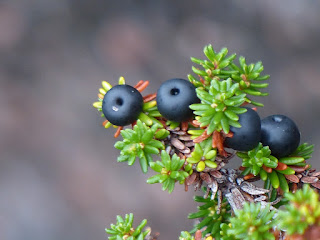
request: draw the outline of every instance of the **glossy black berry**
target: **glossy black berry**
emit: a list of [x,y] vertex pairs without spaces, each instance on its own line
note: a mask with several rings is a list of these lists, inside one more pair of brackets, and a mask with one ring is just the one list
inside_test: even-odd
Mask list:
[[200,102],[200,101],[197,97],[194,85],[187,80],[181,79],[175,78],[177,79],[171,79],[164,82],[160,87],[157,92],[157,97],[156,99],[159,112],[166,118],[169,120],[178,122],[185,121],[189,119],[193,116],[193,111],[188,107],[192,104]]
[[261,141],[264,146],[269,146],[270,150],[271,150],[271,154],[278,158],[288,156],[296,150],[299,145],[300,141],[300,133],[298,128],[294,122],[289,118],[283,115],[272,115],[265,118],[261,121]]
[[102,105],[102,110],[105,117],[109,121],[114,125],[121,126],[129,125],[135,121],[142,110],[143,102],[143,98],[138,90],[133,87],[129,85],[117,85],[113,87],[105,94]]
[[259,144],[261,136],[261,121],[259,116],[258,113],[250,108],[245,108],[248,110],[244,113],[239,115],[239,122],[242,126],[240,128],[232,127],[231,125],[230,130],[233,134],[233,136],[229,138],[228,136],[225,140],[225,144],[226,146],[235,150],[242,151],[247,151],[251,150],[257,146]]

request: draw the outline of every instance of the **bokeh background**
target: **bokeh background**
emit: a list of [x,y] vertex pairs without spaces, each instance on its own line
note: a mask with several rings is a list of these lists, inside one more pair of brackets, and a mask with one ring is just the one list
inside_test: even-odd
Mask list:
[[1,0],[0,6],[0,239],[17,240],[47,240],[66,239],[89,240],[107,239],[104,228],[114,221],[117,214],[134,213],[138,222],[146,217],[153,230],[161,232],[161,239],[177,239],[181,230],[190,230],[193,221],[187,219],[188,213],[196,211],[196,204],[192,201],[193,191],[186,193],[179,187],[171,195],[161,191],[160,185],[149,185],[145,182],[148,176],[142,174],[138,164],[132,167],[116,162],[118,152],[114,147],[113,130],[105,130],[101,125],[102,119],[92,106],[102,79],[114,84],[122,74],[132,86],[140,79],[152,81],[146,93],[155,92],[162,82],[173,77],[186,77],[191,71],[190,56],[203,58],[202,50],[205,45],[211,43],[218,50],[225,46],[232,52],[245,56],[248,62],[263,61],[265,68],[264,73],[271,75],[269,88],[270,96],[262,99],[266,107],[258,111],[262,117],[279,113],[287,115],[294,119],[300,128],[302,140],[316,144],[312,165],[319,168],[320,144],[319,126],[320,108],[320,27],[320,2],[308,0],[256,1],[245,0],[215,1],[168,1],[126,0],[122,1],[92,0]]

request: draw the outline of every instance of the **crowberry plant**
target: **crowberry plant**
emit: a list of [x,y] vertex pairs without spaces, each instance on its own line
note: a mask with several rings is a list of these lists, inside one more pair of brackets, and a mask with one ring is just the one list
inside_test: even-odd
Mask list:
[[[313,151],[313,145],[306,143],[300,144],[300,133],[294,121],[284,115],[279,114],[260,119],[259,108],[264,106],[258,98],[269,95],[265,90],[268,86],[267,79],[271,76],[262,74],[264,69],[261,62],[248,64],[241,55],[236,62],[236,54],[229,55],[226,47],[217,52],[209,45],[204,48],[205,59],[190,58],[197,65],[192,67],[193,74],[188,74],[188,80],[176,78],[164,82],[156,93],[144,96],[140,93],[148,86],[149,81],[140,81],[133,87],[125,84],[124,78],[120,77],[118,85],[114,86],[104,80],[98,94],[98,101],[92,105],[103,113],[103,125],[106,129],[113,125],[118,128],[114,137],[123,137],[114,146],[121,151],[117,162],[126,162],[132,166],[138,158],[143,174],[150,170],[157,172],[146,181],[150,184],[161,183],[162,189],[171,193],[178,183],[183,186],[187,192],[192,185],[201,193],[193,199],[200,204],[198,211],[189,214],[189,219],[197,219],[197,223],[191,231],[181,231],[180,240],[229,240],[240,239],[257,240],[320,239],[320,171],[316,171],[307,162]],[[117,222],[106,229],[110,239],[125,240],[158,240],[158,235],[153,233],[149,227],[145,231],[146,220],[142,221],[135,229],[132,225],[134,215],[128,214],[123,218],[117,215]],[[231,161],[238,161],[238,168],[232,169],[226,165]],[[257,181],[263,181],[263,187],[257,185]]]

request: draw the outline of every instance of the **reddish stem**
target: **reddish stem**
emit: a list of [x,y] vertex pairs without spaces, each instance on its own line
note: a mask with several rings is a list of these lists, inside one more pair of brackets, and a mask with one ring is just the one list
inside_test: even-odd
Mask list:
[[195,234],[195,240],[201,240],[202,239],[202,235],[201,230],[197,230]]
[[120,134],[120,133],[123,128],[122,126],[119,126],[117,129],[116,134],[115,132],[114,136],[116,139]]
[[200,122],[196,120],[192,120],[194,121],[191,121],[191,124],[195,127],[200,127]]
[[246,175],[246,177],[245,175],[243,179],[246,180],[253,179],[251,178],[256,177],[251,173],[249,174]]
[[205,140],[211,136],[209,134],[208,136],[206,129],[201,135],[193,140],[194,143],[199,143]]
[[141,92],[146,89],[146,88],[149,84],[149,81],[146,81],[144,82],[139,86],[136,88],[139,92]]
[[213,133],[212,142],[212,146],[213,148],[217,148],[219,152],[220,155],[224,157],[227,157],[228,155],[226,151],[225,152],[223,144],[224,140],[224,139],[221,133],[217,131],[214,131]]
[[154,94],[149,94],[143,97],[143,99],[145,103],[153,100],[156,98],[156,93],[152,93]]
[[106,120],[104,121],[103,121],[102,125],[104,126],[110,121]]
[[239,169],[240,171],[244,171],[246,168],[247,167],[240,166]]
[[137,89],[140,85],[141,87],[141,84],[145,81],[141,80],[133,87]]
[[186,132],[188,130],[189,124],[190,121],[188,120],[189,121],[185,121],[181,122],[181,130]]

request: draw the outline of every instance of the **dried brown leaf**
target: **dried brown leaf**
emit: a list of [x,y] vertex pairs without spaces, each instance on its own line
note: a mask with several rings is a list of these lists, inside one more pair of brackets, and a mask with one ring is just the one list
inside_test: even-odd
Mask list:
[[316,177],[310,177],[304,176],[306,177],[302,177],[301,180],[303,183],[315,183],[319,181],[320,180]]
[[181,150],[185,149],[185,146],[179,139],[175,138],[171,138],[171,141],[170,141],[173,146],[179,150]]
[[213,170],[214,171],[210,171],[210,175],[218,179],[222,177],[222,175],[219,171]]
[[319,181],[315,183],[310,184],[312,185],[312,186],[320,190],[320,181]]
[[320,171],[316,172],[314,172],[311,174],[309,175],[315,177],[320,177]]
[[292,174],[293,175],[284,175],[286,179],[290,181],[291,182],[295,183],[299,183],[300,181],[298,177],[296,175]]

